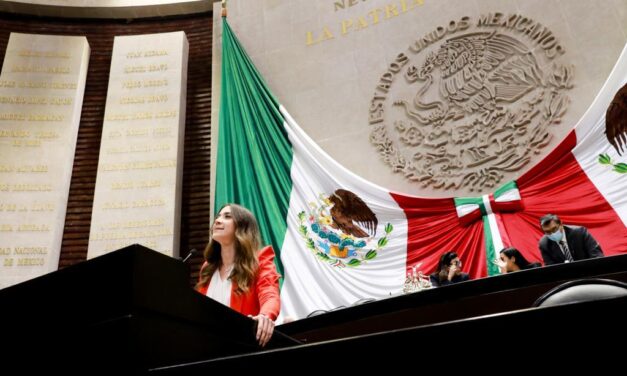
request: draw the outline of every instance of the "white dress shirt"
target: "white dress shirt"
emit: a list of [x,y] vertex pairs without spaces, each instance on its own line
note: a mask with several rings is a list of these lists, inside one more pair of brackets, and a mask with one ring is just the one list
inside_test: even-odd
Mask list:
[[228,276],[230,276],[232,268],[227,269],[227,278],[224,281],[220,276],[220,272],[218,267],[214,272],[209,284],[207,291],[207,296],[226,306],[230,306],[231,291],[232,285],[230,278]]

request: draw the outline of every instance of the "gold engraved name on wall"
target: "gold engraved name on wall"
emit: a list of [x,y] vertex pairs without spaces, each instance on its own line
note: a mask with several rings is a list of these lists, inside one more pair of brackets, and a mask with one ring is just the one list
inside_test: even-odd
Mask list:
[[564,93],[572,87],[573,67],[558,62],[565,52],[555,35],[545,26],[522,15],[483,14],[476,21],[467,16],[435,29],[414,42],[403,52],[397,55],[380,78],[370,103],[369,120],[371,127],[370,141],[393,170],[426,188],[482,190],[495,187],[509,174],[520,170],[552,140],[552,126],[560,122],[571,99]]

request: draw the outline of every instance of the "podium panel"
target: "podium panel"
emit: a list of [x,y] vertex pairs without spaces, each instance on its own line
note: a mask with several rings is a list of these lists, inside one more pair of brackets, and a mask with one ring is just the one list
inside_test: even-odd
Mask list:
[[[5,359],[13,359],[20,364],[22,370],[46,370],[98,372],[103,371],[123,371],[142,372],[150,368],[259,350],[255,337],[256,322],[241,314],[194,291],[189,285],[187,266],[179,261],[139,245],[134,245],[5,289],[0,290],[0,321],[5,325],[0,346],[0,351]],[[276,332],[267,348],[274,348],[298,342]]]

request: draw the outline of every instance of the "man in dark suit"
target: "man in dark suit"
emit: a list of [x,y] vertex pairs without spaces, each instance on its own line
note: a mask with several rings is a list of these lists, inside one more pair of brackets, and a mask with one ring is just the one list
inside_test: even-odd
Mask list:
[[566,226],[562,224],[560,219],[557,215],[551,214],[547,214],[540,219],[541,228],[545,235],[539,240],[539,246],[545,265],[549,265],[569,262],[591,258],[603,257],[604,255],[598,243],[592,236],[585,227],[575,226]]

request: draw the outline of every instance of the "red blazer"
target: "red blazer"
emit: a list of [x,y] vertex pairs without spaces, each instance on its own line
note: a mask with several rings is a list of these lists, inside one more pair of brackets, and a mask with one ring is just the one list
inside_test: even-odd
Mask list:
[[[280,311],[279,281],[279,277],[274,264],[274,252],[272,246],[266,246],[258,252],[259,266],[257,273],[248,291],[243,294],[236,294],[236,289],[237,285],[234,280],[232,284],[230,306],[231,308],[245,315],[250,315],[255,316],[261,313],[275,321]],[[207,285],[199,287],[198,291],[204,295],[206,295],[209,283]],[[201,272],[207,265],[206,261],[201,268]]]

